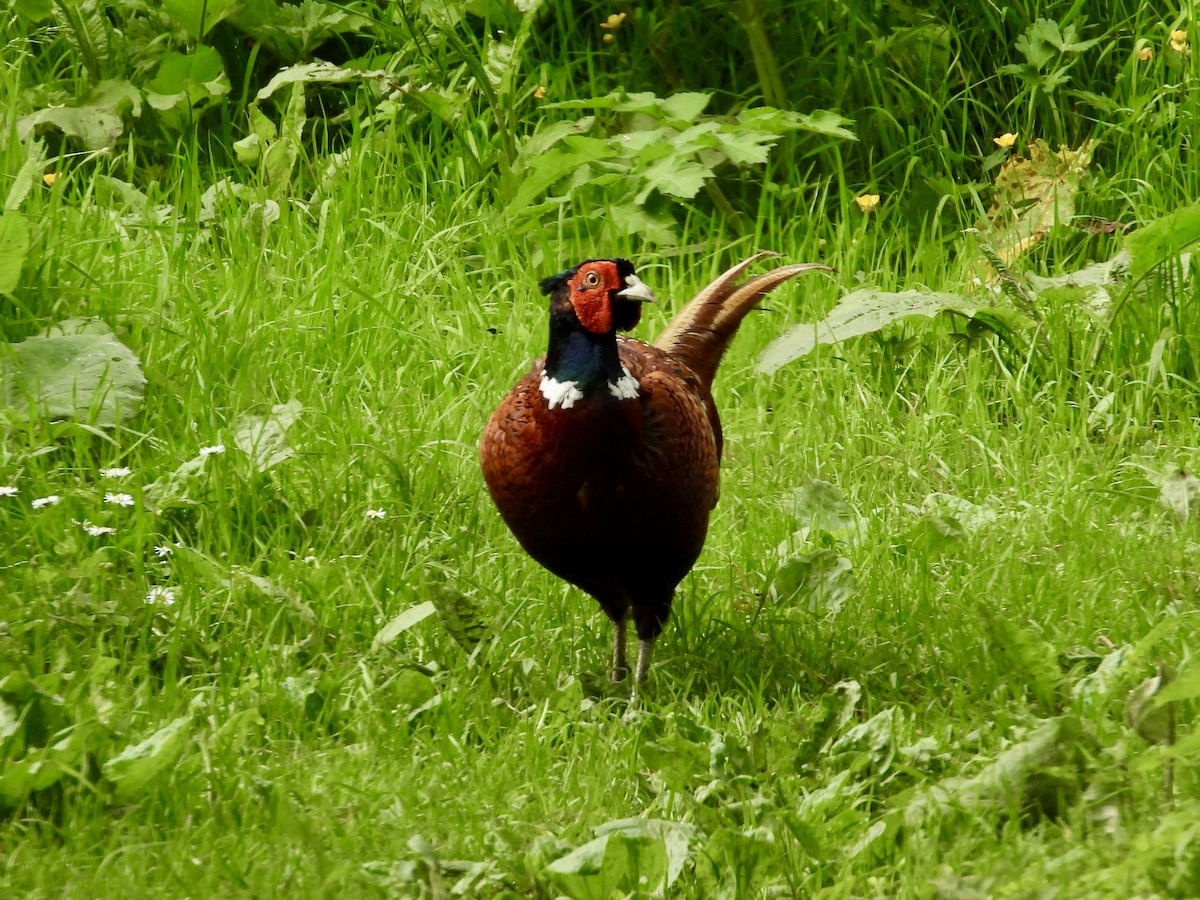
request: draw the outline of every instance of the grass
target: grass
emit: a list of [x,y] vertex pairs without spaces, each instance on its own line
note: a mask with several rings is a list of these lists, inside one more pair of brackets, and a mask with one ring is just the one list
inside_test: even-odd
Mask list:
[[[854,287],[963,289],[974,266],[955,227],[910,215],[903,192],[867,218],[850,199],[860,186],[839,168],[814,190],[764,193],[753,235],[730,246],[720,222],[694,210],[674,251],[512,237],[478,184],[419,163],[449,150],[351,141],[349,164],[264,230],[236,204],[200,221],[204,174],[184,163],[151,201],[171,205],[159,222],[133,213],[101,189],[104,160],[71,166],[21,207],[36,236],[18,291],[0,299],[9,342],[75,315],[101,318],[138,354],[148,380],[144,411],[117,430],[38,422],[0,433],[0,520],[0,674],[38,677],[38,691],[18,704],[0,681],[5,754],[75,735],[69,775],[9,806],[0,827],[0,893],[16,896],[498,896],[588,895],[545,869],[615,819],[663,820],[693,830],[675,896],[1194,896],[1199,890],[1193,700],[1172,705],[1180,740],[1172,792],[1163,789],[1170,750],[1147,742],[1123,722],[1128,691],[1169,663],[1187,684],[1197,634],[1196,530],[1160,509],[1154,474],[1200,464],[1194,383],[1147,375],[1151,347],[1163,336],[1168,370],[1195,329],[1195,278],[1170,316],[1161,283],[1133,299],[1096,365],[1065,352],[1098,326],[1077,309],[1050,310],[1045,327],[1052,353],[1024,359],[989,341],[965,347],[943,322],[903,327],[815,353],[769,377],[755,373],[755,355],[790,323],[815,320]],[[839,269],[781,289],[742,329],[716,380],[726,439],[721,495],[703,556],[682,587],[639,710],[604,680],[609,628],[594,603],[551,577],[521,553],[488,501],[475,458],[483,422],[546,339],[537,278],[586,255],[630,255],[663,301],[638,330],[646,338],[725,265],[762,247]],[[1144,220],[1192,201],[1198,176],[1186,156],[1196,92],[1172,86],[1169,123],[1146,112],[1109,136],[1114,151],[1080,197],[1088,212]],[[847,557],[855,590],[837,610],[816,594],[771,598],[780,565],[820,549]],[[304,411],[288,437],[296,455],[261,473],[237,446],[238,421],[292,400]],[[817,479],[832,484],[862,522],[858,529],[803,537],[794,498]],[[379,632],[405,610],[454,597],[486,625],[482,642],[468,652],[436,614],[383,641]],[[1118,237],[1054,234],[1025,263],[1034,271],[1068,271],[1116,252]],[[142,785],[121,784],[111,760],[179,719],[187,733]],[[214,446],[188,505],[157,512],[148,485]],[[974,188],[954,199],[949,219],[977,216]],[[622,896],[634,888],[611,859],[602,868]],[[780,186],[807,183],[783,162],[770,171]],[[947,495],[969,502],[952,522],[937,512]],[[1122,105],[1143,94],[1129,79],[1113,90]],[[1090,415],[1108,390],[1115,394],[1107,420]],[[1013,762],[1047,732],[1049,749]],[[20,168],[13,141],[3,171]],[[115,529],[89,536],[80,522]]]

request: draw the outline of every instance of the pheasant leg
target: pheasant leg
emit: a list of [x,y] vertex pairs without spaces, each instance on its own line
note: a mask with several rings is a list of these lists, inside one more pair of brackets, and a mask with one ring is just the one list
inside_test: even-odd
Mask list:
[[651,658],[655,640],[653,637],[648,639],[639,639],[638,644],[638,652],[635,675],[635,683],[640,684],[644,682],[650,666]]
[[628,667],[626,653],[626,621],[622,620],[613,624],[613,646],[611,679],[614,683],[622,681],[628,673]]

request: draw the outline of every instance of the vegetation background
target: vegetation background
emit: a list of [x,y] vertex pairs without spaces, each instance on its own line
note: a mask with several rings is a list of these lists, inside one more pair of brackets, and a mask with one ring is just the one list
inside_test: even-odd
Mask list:
[[[9,896],[218,896],[1191,897],[1200,894],[1197,566],[1197,284],[1188,247],[1200,237],[1200,96],[1191,12],[1142,2],[672,2],[132,0],[7,0],[0,18],[0,680],[0,891]],[[537,278],[588,256],[629,255],[663,301],[646,334],[725,266],[763,248],[839,271],[782,289],[745,325],[716,382],[727,442],[722,494],[704,555],[682,589],[641,706],[603,680],[607,642],[599,610],[521,554],[485,497],[475,457],[482,422],[545,340]]]

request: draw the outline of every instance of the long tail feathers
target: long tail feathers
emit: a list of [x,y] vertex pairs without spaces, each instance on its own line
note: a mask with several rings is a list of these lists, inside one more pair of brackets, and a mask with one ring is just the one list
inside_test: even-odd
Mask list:
[[744,318],[765,295],[787,280],[807,271],[833,271],[830,267],[819,264],[795,264],[783,266],[739,284],[736,279],[757,260],[780,255],[770,251],[763,251],[731,267],[698,293],[668,325],[655,341],[654,345],[684,362],[707,384],[711,384],[723,354]]

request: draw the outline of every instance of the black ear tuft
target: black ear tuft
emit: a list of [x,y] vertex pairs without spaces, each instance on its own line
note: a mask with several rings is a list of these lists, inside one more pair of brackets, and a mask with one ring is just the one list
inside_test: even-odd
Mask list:
[[577,271],[579,267],[579,265],[556,274],[542,279],[539,283],[539,290],[545,295],[552,295],[566,283]]
[[635,269],[633,264],[629,259],[623,258],[615,258],[612,260],[616,265],[619,275],[623,281],[629,276],[635,274]]

